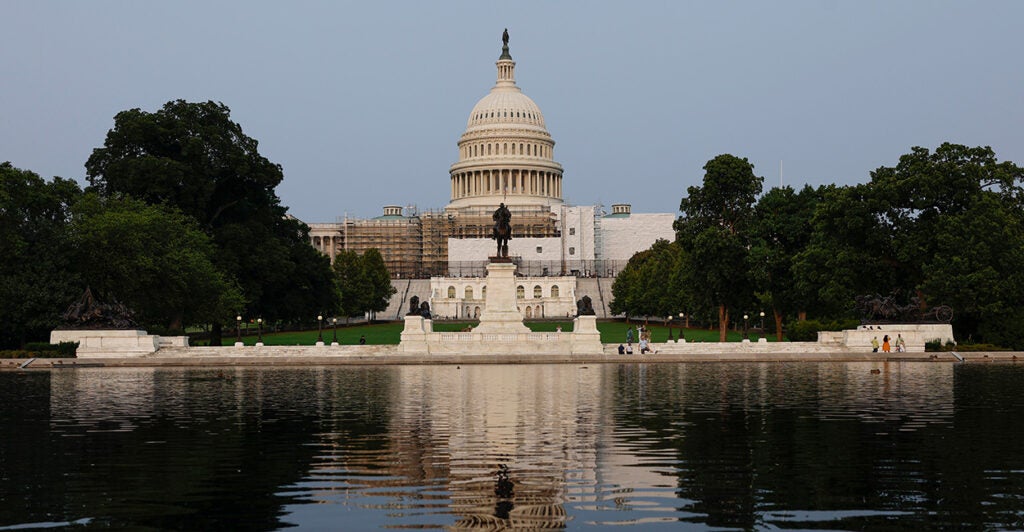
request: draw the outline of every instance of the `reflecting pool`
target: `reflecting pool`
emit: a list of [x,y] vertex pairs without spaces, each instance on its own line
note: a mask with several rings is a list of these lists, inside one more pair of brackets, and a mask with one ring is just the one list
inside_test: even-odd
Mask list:
[[52,527],[208,530],[304,528],[313,530],[565,528],[704,529],[1024,529],[1024,366],[1012,364],[872,363],[805,363],[339,367],[212,369],[83,369],[0,373],[0,530]]

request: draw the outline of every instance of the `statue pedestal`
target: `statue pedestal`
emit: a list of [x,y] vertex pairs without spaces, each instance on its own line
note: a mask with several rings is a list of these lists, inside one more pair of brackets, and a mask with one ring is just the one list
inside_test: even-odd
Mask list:
[[601,343],[600,334],[596,326],[596,316],[592,315],[583,315],[577,317],[574,321],[574,326],[572,334],[572,350],[573,354],[580,354],[599,353],[603,351],[603,344]]
[[492,262],[487,265],[486,296],[486,307],[480,317],[479,327],[474,328],[475,333],[530,333],[530,329],[523,324],[523,316],[517,308],[516,299],[516,286],[515,275],[516,265],[507,259],[501,262],[495,261],[492,257]]
[[427,341],[427,329],[433,327],[429,320],[425,320],[422,316],[414,315],[406,315],[404,318],[404,328],[400,336],[400,351],[407,353],[421,353],[425,354],[428,352]]

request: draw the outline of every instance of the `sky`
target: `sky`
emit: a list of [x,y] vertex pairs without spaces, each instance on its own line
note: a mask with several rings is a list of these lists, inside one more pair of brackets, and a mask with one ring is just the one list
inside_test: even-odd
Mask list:
[[474,104],[494,86],[503,29],[508,28],[517,84],[539,105],[555,144],[554,159],[564,167],[564,199],[575,205],[631,203],[634,212],[676,212],[688,186],[700,186],[705,162],[724,152],[749,159],[767,187],[864,183],[876,167],[893,166],[916,145],[932,149],[945,142],[992,147],[999,159],[1024,164],[1024,36],[1024,1],[949,2],[940,0],[724,2],[654,1],[351,2],[177,1],[173,2],[6,0],[0,6],[0,160],[42,175],[85,180],[84,161],[102,144],[118,111],[136,108],[154,112],[169,100],[221,101],[266,158],[282,166],[285,178],[276,191],[291,214],[309,223],[378,216],[385,205],[415,205],[421,210],[442,208],[449,202],[449,166],[458,160],[457,144]]

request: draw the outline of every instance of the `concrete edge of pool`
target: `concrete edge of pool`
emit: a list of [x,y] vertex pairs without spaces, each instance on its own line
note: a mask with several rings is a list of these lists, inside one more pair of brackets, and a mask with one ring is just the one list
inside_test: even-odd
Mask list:
[[10,359],[0,360],[0,370],[69,369],[92,367],[212,367],[235,366],[319,366],[342,365],[443,365],[466,364],[594,364],[619,363],[745,362],[908,362],[987,363],[1024,361],[1024,352],[967,352],[954,354],[949,352],[908,352],[902,353],[842,352],[816,353],[776,352],[716,352],[658,353],[623,355],[605,353],[601,354],[435,354],[427,355],[402,353],[394,346],[267,346],[263,347],[197,347],[166,350],[144,356],[114,357]]

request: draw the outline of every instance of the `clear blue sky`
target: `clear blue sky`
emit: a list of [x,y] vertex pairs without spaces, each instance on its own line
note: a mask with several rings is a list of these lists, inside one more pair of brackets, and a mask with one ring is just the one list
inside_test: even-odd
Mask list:
[[892,165],[913,146],[935,147],[945,141],[993,147],[1000,159],[1024,164],[1024,1],[605,2],[601,1],[407,2],[182,2],[5,0],[0,5],[0,159],[42,175],[84,179],[83,164],[93,149],[101,146],[117,112],[137,107],[152,112],[171,99],[222,101],[267,158],[284,166],[285,180],[277,192],[292,214],[307,222],[332,221],[339,216],[373,217],[388,203],[441,209],[449,199],[448,171],[472,106],[493,86],[502,29],[509,28],[518,84],[541,108],[556,144],[555,157],[565,168],[565,199],[575,204],[631,202],[635,212],[676,212],[687,187],[700,183],[706,161],[723,152],[749,158],[768,186],[778,185],[781,160],[785,185],[866,182],[873,168]]

